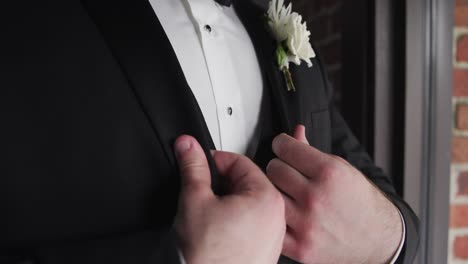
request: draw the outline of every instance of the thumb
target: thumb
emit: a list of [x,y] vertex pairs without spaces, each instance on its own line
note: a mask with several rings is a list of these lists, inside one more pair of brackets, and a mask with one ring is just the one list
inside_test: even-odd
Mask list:
[[228,184],[228,189],[229,195],[249,193],[250,194],[254,193],[256,194],[261,190],[270,188],[273,189],[273,185],[269,181],[262,171],[250,160],[246,157],[238,154],[226,152],[216,151],[213,156],[219,174],[224,177],[224,178]]
[[174,150],[177,160],[179,168],[181,180],[181,195],[187,195],[206,194],[213,195],[211,188],[211,174],[205,154],[202,148],[195,138],[185,135],[178,137],[174,145]]
[[309,143],[306,137],[305,132],[306,129],[304,125],[299,125],[295,128],[293,137],[297,140],[302,142],[308,145],[309,145]]

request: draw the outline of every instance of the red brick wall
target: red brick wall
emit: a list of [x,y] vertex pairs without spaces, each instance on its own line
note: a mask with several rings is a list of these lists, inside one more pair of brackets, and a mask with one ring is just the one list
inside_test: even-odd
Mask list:
[[455,13],[454,46],[453,54],[454,68],[453,106],[454,118],[453,130],[452,153],[451,192],[451,198],[449,244],[449,263],[454,264],[468,264],[468,0],[455,0]]

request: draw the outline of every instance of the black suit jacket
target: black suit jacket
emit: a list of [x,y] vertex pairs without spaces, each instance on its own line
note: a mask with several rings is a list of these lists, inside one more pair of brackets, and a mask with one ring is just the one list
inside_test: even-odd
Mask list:
[[[169,42],[149,3],[144,0],[46,0],[42,1],[10,1],[0,9],[1,48],[0,145],[0,263],[40,263],[46,264],[79,263],[178,263],[178,258],[171,226],[176,209],[179,181],[172,145],[177,135],[188,134],[195,136],[206,151],[214,147],[202,115]],[[259,4],[238,0],[233,3],[253,41],[264,77],[265,95],[262,110],[262,130],[254,160],[263,168],[272,157],[270,140],[280,132],[290,132],[296,124],[305,124],[310,144],[325,152],[342,156],[359,169],[387,194],[404,215],[407,229],[406,244],[398,263],[411,263],[418,243],[417,219],[407,204],[397,196],[389,180],[362,149],[330,101],[330,93],[320,60],[315,59],[313,68],[292,66],[297,93],[286,92],[284,81],[275,64],[273,55],[275,44],[264,28],[262,15],[266,10]],[[214,191],[221,192],[215,171],[210,160]]]

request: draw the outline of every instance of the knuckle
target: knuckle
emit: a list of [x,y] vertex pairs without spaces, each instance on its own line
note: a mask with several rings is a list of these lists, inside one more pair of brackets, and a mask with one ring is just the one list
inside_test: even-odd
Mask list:
[[204,187],[204,184],[197,182],[193,182],[195,183],[192,183],[188,186],[186,186],[186,189],[189,194],[189,195],[188,199],[191,199],[195,197],[201,198],[207,195],[207,189],[205,185]]
[[274,205],[279,205],[284,204],[283,198],[282,198],[280,193],[275,189],[272,188],[268,193],[268,197],[267,199],[268,203],[270,203]]
[[239,154],[236,158],[236,159],[231,168],[232,171],[235,167],[236,168],[241,170],[239,172],[242,174],[246,174],[250,173],[254,171],[259,168],[249,159],[250,158],[240,155]]
[[313,193],[307,194],[310,196],[306,199],[305,199],[302,205],[303,209],[303,217],[305,222],[302,230],[313,230],[315,227],[313,223],[315,216],[320,215],[327,211],[328,205],[328,197],[323,192]]
[[301,263],[308,263],[310,260],[310,248],[308,244],[308,243],[299,242],[297,246],[294,251],[295,259]]
[[237,160],[236,162],[240,163],[238,164],[251,163],[251,160],[245,156],[239,155],[238,157],[237,155]]
[[299,222],[298,228],[300,231],[301,236],[299,236],[301,244],[307,244],[309,243],[309,239],[312,237],[316,230],[316,228],[312,218],[308,217],[306,217]]
[[313,234],[308,233],[310,234],[297,238],[296,237],[296,241],[295,254],[297,259],[295,259],[301,263],[315,263],[318,261],[318,257],[321,253],[319,248],[316,245]]
[[277,146],[277,152],[276,154],[280,157],[285,157],[289,155],[290,151],[290,146],[287,141],[287,136],[284,134],[282,134],[277,137],[281,139],[279,144]]
[[320,180],[324,181],[328,181],[331,180],[336,177],[337,174],[339,174],[339,169],[337,165],[335,163],[331,162],[326,162],[328,163],[324,163],[319,169],[319,176]]
[[305,209],[306,207],[307,212],[312,212],[315,210],[316,204],[316,197],[315,193],[309,190],[305,194],[304,203]]
[[341,161],[346,161],[344,159],[339,156],[333,154],[329,154],[329,156],[336,160]]
[[337,161],[337,162],[345,164],[350,165],[350,163],[348,161],[341,157],[336,155],[330,154],[330,156],[331,156],[333,160]]
[[275,189],[271,189],[271,190],[265,193],[262,203],[258,205],[260,206],[264,209],[268,208],[269,210],[267,211],[273,212],[278,215],[284,218],[285,212],[285,205],[284,200],[281,194]]
[[281,161],[277,158],[273,158],[268,164],[266,168],[266,171],[267,175],[270,175],[277,171],[280,166],[281,166]]
[[181,171],[184,172],[197,171],[201,170],[205,168],[204,163],[199,160],[187,160],[183,162],[181,162],[179,166]]
[[276,191],[274,195],[273,200],[274,203],[278,208],[282,215],[284,215],[285,211],[285,204],[284,200],[282,196],[279,192]]

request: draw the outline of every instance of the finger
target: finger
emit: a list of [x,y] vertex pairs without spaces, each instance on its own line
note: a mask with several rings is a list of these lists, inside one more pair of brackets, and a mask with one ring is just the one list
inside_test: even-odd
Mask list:
[[295,139],[300,141],[308,145],[309,145],[309,143],[306,137],[306,133],[305,135],[306,129],[304,125],[299,125],[295,128],[293,136]]
[[205,154],[202,148],[196,140],[192,136],[183,135],[177,139],[174,145],[174,150],[177,160],[180,172],[182,193],[193,194],[192,192],[201,192],[207,194],[213,195],[211,187],[211,174]]
[[283,133],[275,138],[273,141],[272,148],[277,157],[291,166],[308,178],[312,179],[320,174],[319,173],[331,159],[329,155],[323,153],[311,146],[306,145],[299,141]]
[[298,243],[292,233],[290,229],[288,228],[283,241],[282,255],[294,260],[300,261],[299,258],[300,252],[298,252]]
[[288,228],[289,231],[296,230],[299,225],[300,221],[304,219],[302,219],[301,211],[294,201],[289,197],[283,194],[283,198],[285,205],[285,218]]
[[296,200],[302,200],[303,195],[307,190],[308,183],[308,179],[303,175],[286,163],[279,159],[274,159],[269,162],[266,169],[267,176],[274,185],[289,196]]
[[273,188],[272,184],[267,179],[263,172],[250,160],[247,157],[233,153],[217,151],[213,152],[213,158],[219,174],[225,178],[229,186],[229,190],[231,193],[238,193],[247,192],[261,188]]

